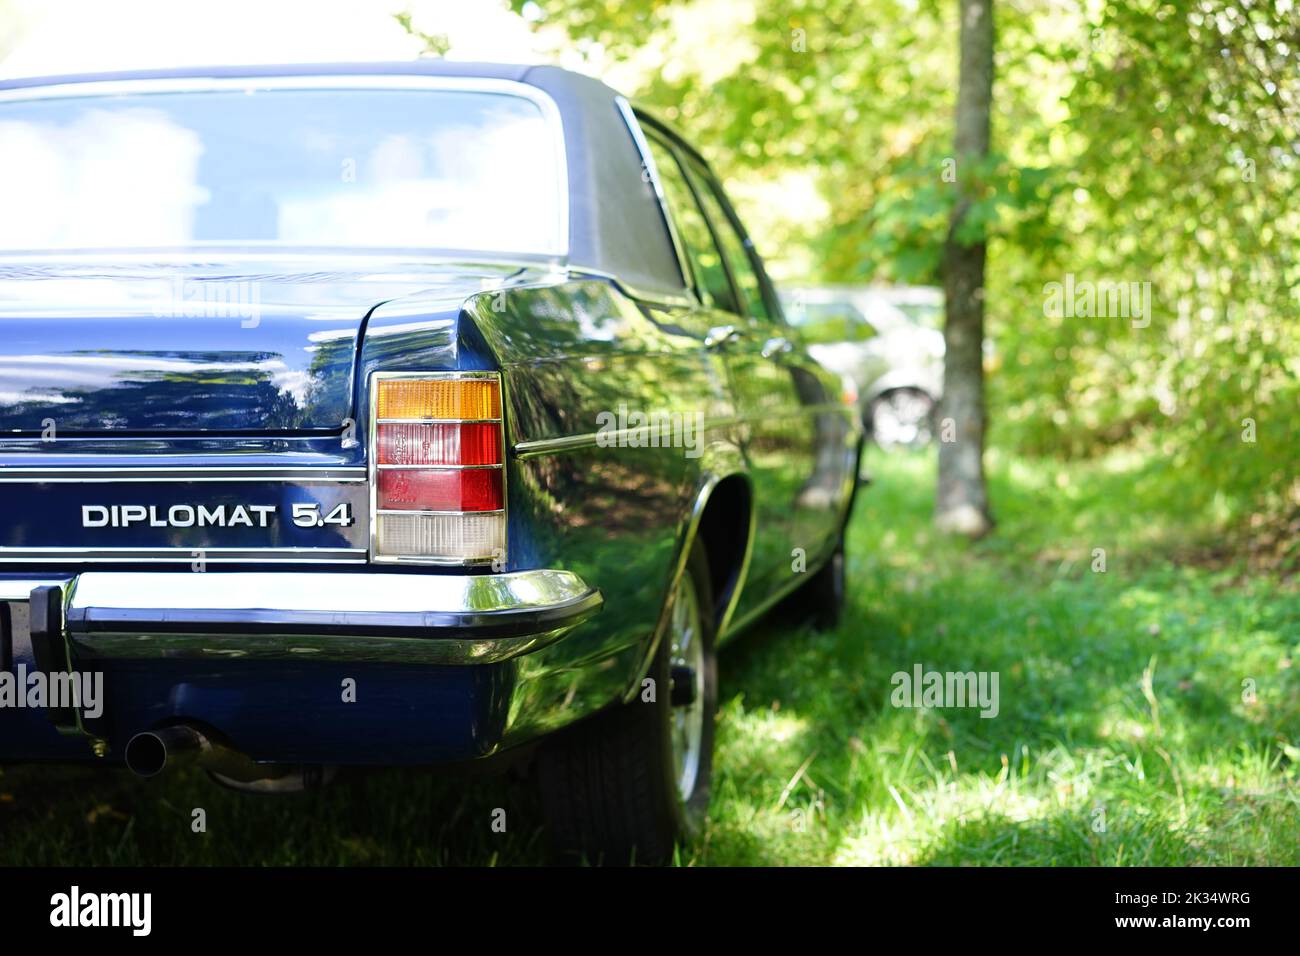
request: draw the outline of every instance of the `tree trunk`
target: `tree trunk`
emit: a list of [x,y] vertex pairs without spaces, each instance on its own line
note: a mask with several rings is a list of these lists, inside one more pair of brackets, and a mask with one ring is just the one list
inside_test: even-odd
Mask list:
[[983,371],[985,244],[982,235],[976,243],[962,245],[957,240],[957,231],[971,204],[969,170],[989,153],[993,68],[993,29],[992,0],[958,0],[960,17],[960,65],[955,142],[957,195],[944,248],[944,277],[946,306],[944,391],[940,411],[938,480],[935,519],[940,529],[977,538],[992,529],[983,465],[983,450],[986,424]]

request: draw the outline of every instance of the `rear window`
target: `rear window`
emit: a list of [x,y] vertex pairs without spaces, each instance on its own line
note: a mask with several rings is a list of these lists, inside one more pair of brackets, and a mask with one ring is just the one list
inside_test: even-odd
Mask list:
[[0,251],[178,249],[196,246],[398,248],[562,255],[567,251],[566,200],[561,131],[533,99],[498,91],[419,89],[270,89],[152,92],[41,97],[36,90],[0,95]]

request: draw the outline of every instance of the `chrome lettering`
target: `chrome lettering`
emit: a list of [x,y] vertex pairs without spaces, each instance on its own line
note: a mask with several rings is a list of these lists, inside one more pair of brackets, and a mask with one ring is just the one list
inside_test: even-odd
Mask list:
[[101,505],[82,505],[82,523],[83,527],[103,527],[107,525],[109,521],[109,509]]
[[183,504],[171,505],[114,505],[88,504],[81,506],[81,523],[83,528],[127,528],[143,523],[156,528],[227,527],[271,528],[278,510],[278,505],[219,505],[215,506]]

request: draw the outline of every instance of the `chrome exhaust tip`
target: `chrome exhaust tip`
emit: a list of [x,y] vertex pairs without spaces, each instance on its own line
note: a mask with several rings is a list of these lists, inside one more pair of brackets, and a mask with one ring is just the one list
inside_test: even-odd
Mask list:
[[137,733],[125,744],[124,759],[127,768],[139,777],[150,778],[173,766],[192,763],[205,770],[218,783],[228,788],[253,793],[295,793],[326,786],[333,778],[338,768],[330,766],[312,766],[260,763],[214,739],[189,724],[178,724]]
[[195,758],[207,745],[206,737],[193,728],[182,724],[138,733],[129,740],[125,748],[124,757],[127,768],[140,777],[147,778],[155,776],[168,766]]

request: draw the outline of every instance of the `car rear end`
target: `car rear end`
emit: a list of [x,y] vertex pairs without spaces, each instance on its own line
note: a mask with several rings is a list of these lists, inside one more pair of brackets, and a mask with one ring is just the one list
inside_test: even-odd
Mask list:
[[[0,651],[12,694],[0,712],[0,756],[8,760],[103,758],[130,760],[133,739],[160,728],[185,724],[251,761],[279,764],[395,764],[467,759],[491,752],[501,740],[516,674],[515,659],[555,640],[599,609],[600,596],[572,573],[558,570],[509,570],[500,379],[489,371],[373,375],[368,387],[373,424],[363,446],[324,465],[224,464],[267,456],[227,455],[220,465],[148,466],[149,454],[130,456],[135,465],[85,464],[15,465],[11,448],[0,468],[6,545],[0,552]],[[45,695],[34,692],[44,674]]]
[[[478,758],[501,745],[524,656],[557,640],[600,609],[601,595],[571,571],[527,566],[509,539],[507,405],[501,373],[478,337],[464,335],[462,303],[563,257],[563,141],[550,105],[519,85],[473,80],[296,77],[278,80],[63,83],[0,90],[0,153],[20,158],[0,201],[27,209],[26,226],[0,225],[0,761],[109,761],[156,773],[170,757],[193,756],[226,780],[251,786],[308,779],[302,766],[422,763]],[[128,200],[113,191],[115,173],[141,188]],[[499,225],[508,212],[513,226],[504,250]]]

